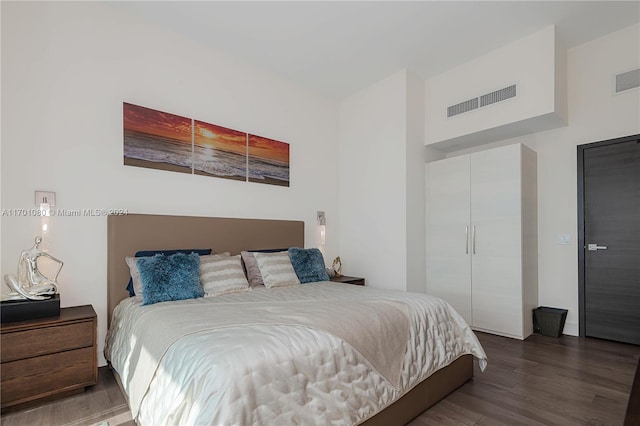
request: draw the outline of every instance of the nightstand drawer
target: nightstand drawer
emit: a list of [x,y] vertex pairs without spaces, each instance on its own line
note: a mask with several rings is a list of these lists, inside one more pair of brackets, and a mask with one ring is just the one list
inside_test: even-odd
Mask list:
[[94,321],[85,321],[83,322],[45,327],[35,329],[12,332],[2,334],[0,343],[1,347],[1,363],[63,351],[93,346],[94,337],[93,333]]
[[1,338],[0,395],[2,412],[21,408],[42,399],[50,399],[81,391],[87,386],[97,384],[97,358],[96,354],[97,316],[91,305],[62,308],[59,316],[34,319],[16,322],[2,323],[0,329]]
[[25,402],[65,391],[70,391],[94,384],[96,367],[95,351],[93,347],[68,351],[5,363],[2,364],[2,378],[0,391],[2,401],[10,401],[14,404]]

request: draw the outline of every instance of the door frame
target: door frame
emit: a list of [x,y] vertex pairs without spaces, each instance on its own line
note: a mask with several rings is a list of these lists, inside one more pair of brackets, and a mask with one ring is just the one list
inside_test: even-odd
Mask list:
[[635,135],[618,138],[597,142],[583,144],[577,146],[577,196],[578,230],[578,242],[577,246],[578,254],[578,279],[579,301],[578,307],[579,329],[579,336],[584,338],[586,333],[585,292],[585,252],[586,246],[585,239],[584,206],[584,150],[633,141],[640,139],[640,134]]

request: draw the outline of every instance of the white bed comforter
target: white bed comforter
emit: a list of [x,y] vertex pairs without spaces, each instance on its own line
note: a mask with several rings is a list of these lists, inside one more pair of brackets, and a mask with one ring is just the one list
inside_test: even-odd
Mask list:
[[[114,313],[104,353],[119,374],[130,401],[132,413],[141,425],[211,425],[358,424],[382,410],[431,374],[464,354],[472,354],[485,363],[486,355],[468,325],[445,301],[422,294],[394,292],[351,285],[325,282],[270,289],[259,287],[255,291],[139,307],[140,298],[130,298],[120,303]],[[408,315],[408,343],[382,349],[385,354],[394,349],[402,358],[395,378],[362,343],[339,332],[335,334],[307,319],[296,319],[297,315],[285,315],[282,320],[263,323],[253,320],[255,312],[271,305],[276,312],[284,306],[313,306],[318,318],[321,307],[333,312],[332,307],[365,302],[372,306],[382,301],[406,306]],[[178,334],[173,330],[177,324],[183,331]],[[206,326],[200,318],[207,317]]]

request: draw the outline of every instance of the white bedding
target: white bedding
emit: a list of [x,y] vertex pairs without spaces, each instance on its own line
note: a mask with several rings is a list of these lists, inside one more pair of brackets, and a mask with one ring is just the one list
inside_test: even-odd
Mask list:
[[[445,301],[422,294],[394,292],[351,285],[325,282],[268,289],[259,286],[250,292],[142,306],[138,297],[125,300],[115,309],[104,352],[121,378],[135,418],[143,425],[221,424],[225,425],[276,424],[358,424],[382,410],[431,374],[464,354],[472,354],[485,362],[485,353],[467,324]],[[388,344],[402,328],[383,330],[388,337],[371,345],[383,345],[380,356],[386,356],[394,350],[401,356],[396,379],[357,336],[348,334],[349,317],[344,318],[345,330],[319,325],[322,307],[339,317],[348,305],[357,312],[358,301],[370,309],[380,303],[404,307],[408,315],[408,342]],[[298,315],[301,310],[314,311],[310,319]],[[292,314],[272,320],[287,307]],[[353,316],[352,327],[362,327]],[[173,331],[178,325],[187,335]],[[373,323],[376,314],[368,311]]]

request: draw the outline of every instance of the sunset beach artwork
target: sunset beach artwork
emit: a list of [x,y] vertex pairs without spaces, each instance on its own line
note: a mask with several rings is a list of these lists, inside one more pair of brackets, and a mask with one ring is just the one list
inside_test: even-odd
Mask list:
[[290,183],[290,144],[283,142],[165,112],[123,102],[124,152],[124,165],[170,171],[289,187]]
[[248,134],[248,181],[289,187],[289,144],[259,136]]
[[192,174],[193,159],[192,138],[192,119],[123,102],[124,130],[124,165],[187,173]]
[[194,125],[194,174],[203,175],[236,180],[247,181],[247,133],[195,120]]

